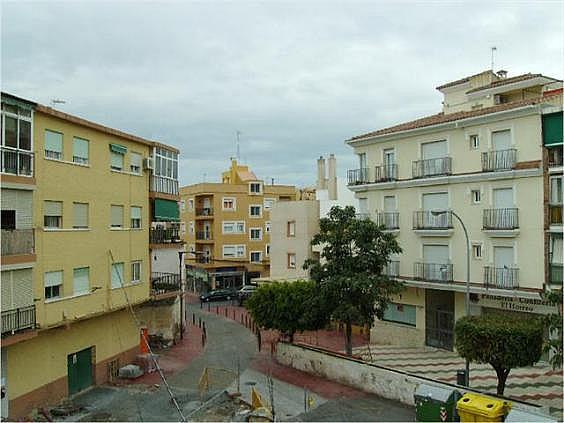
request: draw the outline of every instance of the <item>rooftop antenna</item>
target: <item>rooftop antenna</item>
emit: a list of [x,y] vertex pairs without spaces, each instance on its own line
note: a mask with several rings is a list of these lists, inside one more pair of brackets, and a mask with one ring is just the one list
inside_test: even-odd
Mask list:
[[492,46],[491,49],[491,67],[492,73],[494,70],[494,52],[498,50],[497,49],[495,46]]
[[61,99],[59,99],[53,98],[55,99],[51,99],[51,103],[54,107],[57,104],[66,104],[66,101]]
[[241,133],[238,129],[236,132],[237,139],[236,150],[236,156],[238,163],[240,160],[240,137]]

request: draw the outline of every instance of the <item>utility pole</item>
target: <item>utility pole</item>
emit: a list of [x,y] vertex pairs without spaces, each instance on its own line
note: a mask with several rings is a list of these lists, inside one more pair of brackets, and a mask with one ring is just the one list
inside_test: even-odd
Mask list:
[[236,148],[236,154],[237,162],[240,162],[240,137],[241,133],[238,129],[236,132],[237,141]]
[[491,67],[492,73],[494,70],[494,52],[498,49],[494,46],[492,46],[491,49]]
[[182,277],[182,273],[183,259],[184,251],[178,251],[179,259],[179,268],[180,290],[181,291],[180,298],[180,339],[183,340],[184,326],[184,305],[185,285]]

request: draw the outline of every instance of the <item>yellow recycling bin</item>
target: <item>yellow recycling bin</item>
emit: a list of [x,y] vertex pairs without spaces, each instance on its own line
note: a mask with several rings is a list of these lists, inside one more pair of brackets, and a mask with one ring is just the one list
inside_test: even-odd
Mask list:
[[505,415],[509,410],[511,404],[505,401],[477,394],[467,393],[457,402],[457,408],[461,423],[462,422],[502,422]]

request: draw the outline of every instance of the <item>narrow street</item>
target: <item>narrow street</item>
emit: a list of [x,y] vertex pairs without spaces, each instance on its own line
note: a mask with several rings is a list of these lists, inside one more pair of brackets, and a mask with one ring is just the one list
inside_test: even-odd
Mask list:
[[[201,398],[198,383],[204,369],[208,369],[209,392],[204,397],[209,398],[221,391],[237,392],[237,366],[240,371],[240,389],[243,399],[249,400],[251,387],[255,387],[261,394],[264,400],[269,401],[267,377],[272,374],[274,402],[277,420],[289,420],[312,421],[317,420],[340,421],[414,421],[414,409],[401,404],[380,398],[333,382],[327,381],[293,369],[283,367],[272,361],[268,354],[258,352],[256,337],[244,326],[232,320],[200,308],[200,304],[188,304],[187,314],[191,325],[193,312],[197,327],[199,318],[206,324],[207,340],[203,353],[194,358],[182,369],[166,377],[185,417],[189,420],[191,414],[201,406]],[[115,387],[106,386],[96,387],[74,398],[74,404],[86,407],[82,414],[68,416],[65,420],[72,421],[82,420],[137,421],[173,421],[181,419],[162,382],[153,385],[137,384]],[[304,413],[304,386],[313,400],[310,412]],[[190,342],[201,342],[200,336],[190,336],[196,331],[190,324],[185,335]]]

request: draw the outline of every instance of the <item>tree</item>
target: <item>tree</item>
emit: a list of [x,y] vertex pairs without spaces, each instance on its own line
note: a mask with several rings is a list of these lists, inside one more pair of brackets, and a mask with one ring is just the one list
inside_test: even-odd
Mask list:
[[455,327],[455,345],[459,354],[470,362],[487,363],[491,365],[495,371],[498,379],[497,388],[497,395],[503,395],[508,374],[512,368],[529,366],[539,361],[542,353],[543,339],[543,330],[540,321],[534,318],[525,319],[517,317],[481,316],[466,316],[457,321]]
[[294,333],[308,330],[316,330],[325,327],[328,322],[328,315],[323,304],[323,299],[319,296],[315,283],[311,281],[275,282],[262,286],[254,292],[245,305],[256,323],[262,328],[278,330],[293,341]]
[[549,335],[543,348],[543,352],[550,354],[550,363],[554,370],[562,368],[563,362],[563,347],[564,343],[563,338],[563,327],[564,323],[562,314],[563,298],[562,290],[553,290],[545,293],[545,299],[549,302],[555,305],[557,309],[556,313],[549,314],[543,317],[543,321]]
[[356,217],[354,207],[348,206],[344,208],[334,206],[330,211],[327,218],[320,219],[320,231],[310,243],[314,246],[322,246],[321,260],[307,260],[304,265],[304,269],[309,269],[311,278],[316,282],[321,296],[324,298],[332,318],[345,324],[345,350],[348,355],[352,355],[352,323],[372,326],[375,317],[381,318],[392,296],[403,290],[403,285],[397,281],[389,279],[383,272],[390,259],[390,255],[402,251],[393,234],[385,232],[374,222],[368,219],[360,219]]

